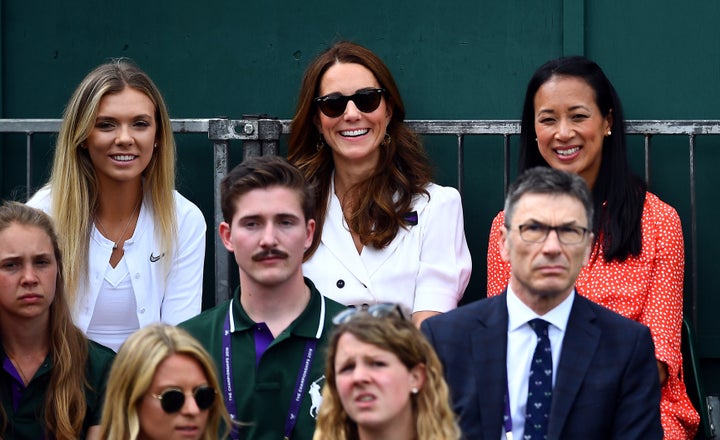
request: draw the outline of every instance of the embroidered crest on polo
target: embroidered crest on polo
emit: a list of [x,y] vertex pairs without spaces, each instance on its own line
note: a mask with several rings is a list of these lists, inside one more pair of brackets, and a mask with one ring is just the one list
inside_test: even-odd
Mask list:
[[325,375],[324,374],[310,384],[309,388],[308,393],[311,399],[311,407],[309,411],[311,417],[317,419],[320,407],[322,403],[322,396],[321,392],[322,386],[321,384],[326,380]]

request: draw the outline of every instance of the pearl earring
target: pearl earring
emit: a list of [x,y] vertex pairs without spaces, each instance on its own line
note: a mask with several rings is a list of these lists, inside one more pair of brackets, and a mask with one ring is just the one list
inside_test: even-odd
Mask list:
[[418,394],[419,390],[417,387],[413,387],[411,390],[412,394]]

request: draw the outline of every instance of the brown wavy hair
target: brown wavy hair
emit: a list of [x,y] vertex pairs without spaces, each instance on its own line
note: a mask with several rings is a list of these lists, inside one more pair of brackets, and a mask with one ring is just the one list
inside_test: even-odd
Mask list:
[[[43,231],[51,240],[57,265],[57,274],[54,299],[49,308],[48,336],[50,341],[49,355],[53,363],[50,375],[50,381],[45,394],[44,409],[44,428],[47,436],[60,440],[68,440],[80,438],[87,409],[86,397],[84,391],[88,385],[85,375],[85,367],[88,357],[88,341],[82,332],[73,324],[66,296],[63,274],[62,256],[58,244],[58,239],[49,216],[41,211],[17,202],[7,202],[0,207],[0,232],[15,224],[35,227]],[[1,439],[6,426],[6,417],[0,405],[0,417],[2,421],[0,432]]]
[[358,425],[351,420],[342,405],[337,388],[334,364],[339,340],[343,334],[350,333],[361,341],[392,353],[409,369],[421,364],[425,365],[426,381],[416,394],[411,395],[417,435],[417,439],[456,440],[461,437],[461,432],[450,404],[449,390],[444,378],[442,365],[433,348],[412,322],[395,315],[380,318],[374,317],[366,313],[358,313],[348,321],[336,327],[331,336],[326,361],[325,384],[313,440],[358,440]]
[[309,258],[319,245],[328,204],[330,183],[334,168],[331,148],[316,148],[322,137],[317,126],[319,111],[314,101],[318,95],[321,81],[328,68],[337,63],[352,63],[362,65],[373,73],[381,88],[385,89],[384,98],[392,115],[386,131],[392,141],[381,145],[379,160],[375,170],[361,182],[350,188],[348,194],[353,202],[347,220],[350,229],[358,235],[362,244],[384,249],[394,239],[400,227],[408,226],[405,216],[409,213],[414,195],[422,194],[429,197],[426,187],[431,181],[433,168],[418,136],[404,123],[405,109],[397,86],[388,68],[378,56],[363,46],[350,42],[338,42],[321,54],[306,69],[302,82],[295,114],[291,127],[288,157],[303,173],[307,179],[314,182],[317,187],[317,201],[314,217],[317,223],[312,245],[306,252],[305,259]]

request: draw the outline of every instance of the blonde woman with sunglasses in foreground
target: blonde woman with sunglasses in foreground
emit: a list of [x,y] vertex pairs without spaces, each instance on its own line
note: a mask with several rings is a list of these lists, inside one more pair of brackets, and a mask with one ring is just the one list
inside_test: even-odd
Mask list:
[[460,431],[449,403],[448,387],[444,381],[442,367],[433,349],[412,322],[404,319],[398,304],[380,303],[365,309],[349,309],[337,315],[333,322],[337,325],[330,342],[326,364],[326,381],[313,440],[371,440],[392,438],[398,440],[456,440],[460,438]]
[[165,324],[158,323],[147,326],[130,336],[121,347],[111,369],[99,437],[105,440],[210,440],[226,438],[230,431],[230,418],[218,393],[219,387],[214,365],[204,348],[184,330]]
[[366,48],[351,42],[340,42],[318,56],[306,69],[289,140],[288,157],[317,188],[317,202],[314,215],[316,227],[312,244],[305,254],[304,274],[312,280],[323,295],[348,306],[370,305],[387,301],[400,303],[418,326],[424,318],[456,308],[470,279],[471,259],[465,237],[461,197],[456,189],[432,184],[430,162],[419,139],[404,122],[405,110],[398,88],[388,68],[379,57]]

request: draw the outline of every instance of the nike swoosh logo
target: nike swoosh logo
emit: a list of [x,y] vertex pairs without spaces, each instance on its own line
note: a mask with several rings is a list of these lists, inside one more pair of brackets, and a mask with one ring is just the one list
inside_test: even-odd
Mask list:
[[151,254],[149,258],[150,262],[154,262],[152,263],[159,261],[165,254],[163,253],[157,256],[153,255],[152,251]]

